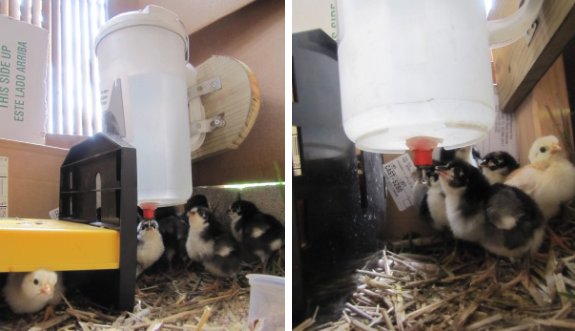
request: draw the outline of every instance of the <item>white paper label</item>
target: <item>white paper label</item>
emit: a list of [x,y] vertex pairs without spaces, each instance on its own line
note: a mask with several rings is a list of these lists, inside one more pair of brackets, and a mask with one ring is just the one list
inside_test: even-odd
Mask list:
[[298,130],[297,126],[292,126],[292,162],[293,176],[302,176],[301,152],[299,148],[299,137]]
[[505,151],[512,155],[516,159],[518,159],[518,147],[516,127],[514,113],[502,113],[499,107],[497,94],[495,98],[496,118],[494,126],[485,139],[478,143],[477,146],[482,156],[490,152],[497,151]]
[[413,191],[416,181],[413,175],[416,169],[409,154],[406,153],[395,159],[385,164],[384,165],[384,174],[386,182],[386,186],[387,190],[391,195],[399,211],[403,211],[413,205]]
[[7,217],[8,213],[8,157],[0,156],[0,217]]
[[55,209],[49,211],[49,215],[50,219],[57,219],[55,220],[59,219],[59,208],[55,208]]

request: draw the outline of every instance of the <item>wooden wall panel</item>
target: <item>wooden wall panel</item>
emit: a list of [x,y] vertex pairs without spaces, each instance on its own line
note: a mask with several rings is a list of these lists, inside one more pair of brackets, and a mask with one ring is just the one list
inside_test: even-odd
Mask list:
[[543,136],[552,134],[557,136],[561,140],[562,144],[569,152],[569,156],[573,158],[573,134],[565,74],[565,70],[563,61],[563,57],[559,57],[536,85],[528,96],[519,106],[516,113],[516,119],[518,128],[519,152],[520,163],[524,164],[528,163],[528,152],[531,145],[536,138]]
[[250,67],[258,81],[261,94],[261,106],[258,117],[249,135],[238,148],[194,163],[192,167],[194,186],[216,185],[250,181],[274,181],[285,176],[285,32],[284,1],[257,1],[201,30],[190,35],[191,63],[197,65],[213,55],[226,55],[235,57]]

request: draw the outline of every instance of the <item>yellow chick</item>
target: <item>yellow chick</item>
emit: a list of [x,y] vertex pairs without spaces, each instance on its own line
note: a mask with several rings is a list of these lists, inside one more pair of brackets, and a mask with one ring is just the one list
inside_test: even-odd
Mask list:
[[26,273],[10,273],[3,290],[6,301],[13,312],[18,314],[29,313],[34,313],[39,311],[44,308],[47,304],[54,305],[58,304],[61,299],[63,288],[61,280],[61,274],[45,269],[39,269],[32,272]]
[[545,219],[548,220],[558,214],[560,210],[561,204],[567,202],[575,197],[575,166],[566,158],[560,145],[557,137],[551,135],[536,139],[529,150],[529,158],[530,164],[522,167],[511,173],[505,182],[505,184],[519,188],[533,198],[541,210]]

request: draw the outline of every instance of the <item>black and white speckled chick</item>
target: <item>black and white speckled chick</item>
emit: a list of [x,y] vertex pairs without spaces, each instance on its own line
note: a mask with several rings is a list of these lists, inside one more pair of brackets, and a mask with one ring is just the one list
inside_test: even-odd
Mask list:
[[480,163],[480,168],[484,176],[486,177],[490,184],[503,183],[509,174],[515,170],[519,168],[519,164],[513,156],[508,153],[504,151],[498,151],[494,152],[490,152],[484,156]]
[[438,170],[441,185],[446,195],[446,207],[449,224],[455,237],[480,244],[487,250],[495,254],[512,258],[521,256],[527,253],[532,253],[538,250],[543,238],[543,216],[534,201],[526,194],[519,189],[502,184],[496,184],[491,186],[479,170],[462,161],[454,161]]
[[137,232],[137,237],[138,241],[137,250],[137,263],[136,276],[138,276],[145,270],[158,261],[163,254],[165,249],[161,235],[159,230],[159,226],[157,220],[149,220],[143,219],[138,223]]
[[238,240],[245,251],[259,258],[265,268],[268,260],[271,255],[282,247],[284,239],[284,227],[281,222],[272,216],[261,212],[254,203],[244,200],[237,200],[232,204],[228,210],[228,214],[231,220],[231,227],[234,237]]
[[200,207],[193,207],[188,213],[189,231],[186,243],[186,247],[189,258],[193,261],[202,263],[206,270],[213,275],[220,277],[230,277],[236,274],[240,270],[241,254],[239,246],[237,242],[224,228],[215,218],[214,214],[206,207],[198,206]]

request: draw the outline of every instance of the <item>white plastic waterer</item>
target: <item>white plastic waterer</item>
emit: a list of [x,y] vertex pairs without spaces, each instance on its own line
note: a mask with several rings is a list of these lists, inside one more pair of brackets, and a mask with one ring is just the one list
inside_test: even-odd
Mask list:
[[[463,147],[480,141],[493,126],[495,121],[494,96],[489,46],[494,44],[503,45],[525,32],[535,18],[541,6],[542,0],[527,0],[517,15],[488,24],[486,17],[483,0],[371,0],[361,1],[339,0],[337,4],[338,18],[338,56],[344,130],[349,138],[362,150],[380,153],[403,153],[407,148],[413,151],[438,146],[448,148]],[[422,159],[431,159],[431,153]]]
[[[176,14],[161,7],[148,6],[142,10],[121,14],[110,19],[102,28],[96,40],[96,53],[99,63],[101,96],[104,114],[104,131],[119,135],[136,148],[137,156],[138,205],[164,206],[182,204],[188,199],[192,191],[190,132],[187,89],[189,83],[195,83],[195,70],[188,62],[189,44],[187,32]],[[200,100],[190,100],[189,108],[201,109]]]

